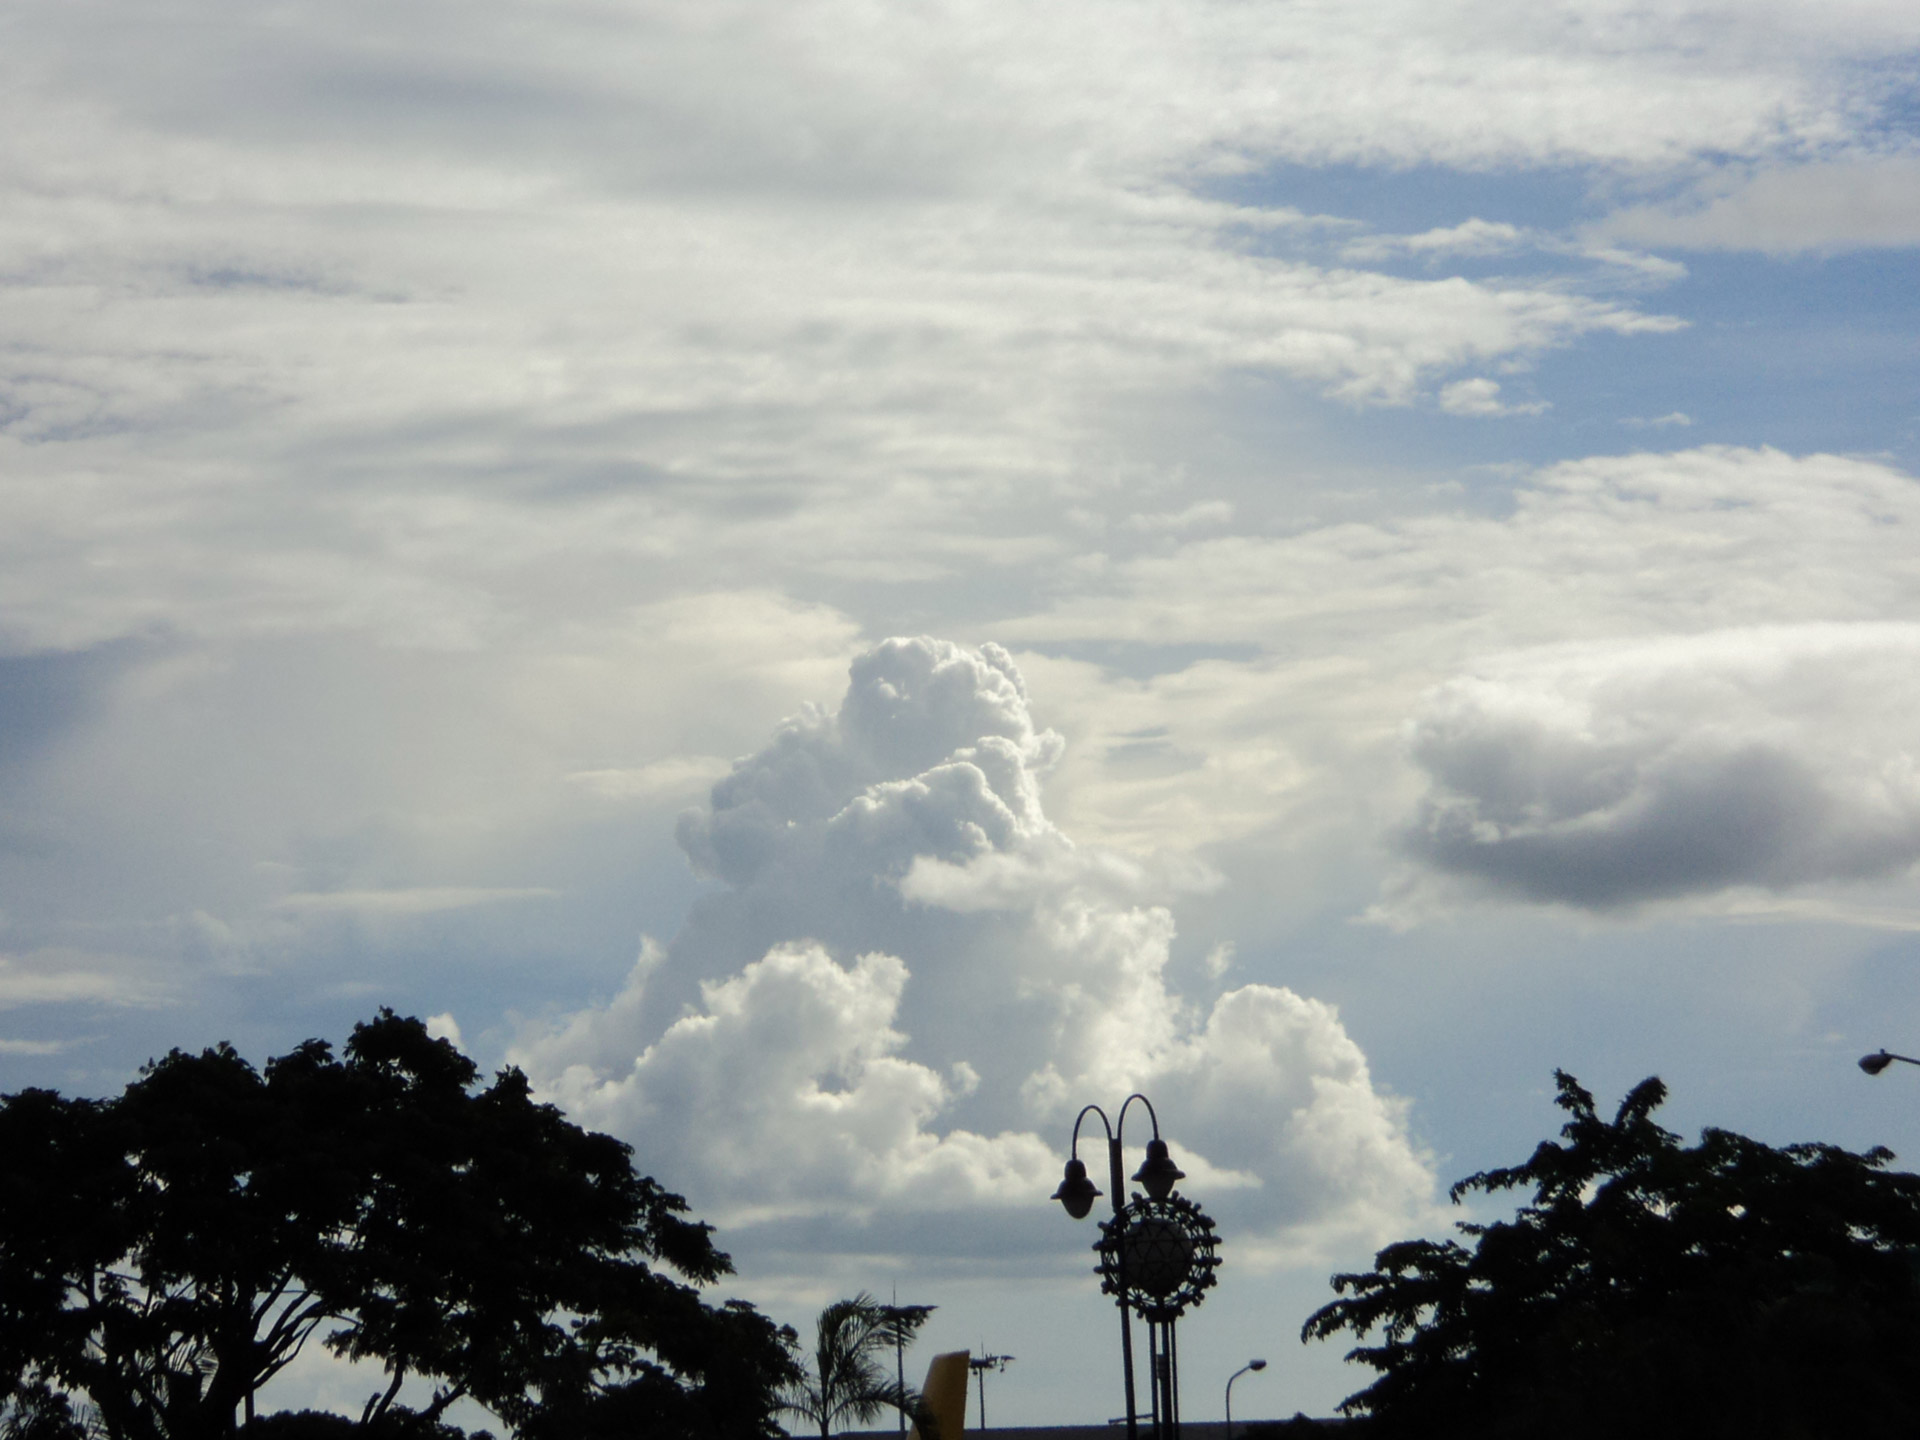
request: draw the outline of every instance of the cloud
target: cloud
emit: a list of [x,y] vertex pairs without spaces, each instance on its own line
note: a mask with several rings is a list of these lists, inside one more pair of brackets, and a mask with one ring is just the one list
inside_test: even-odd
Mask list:
[[1823,883],[1873,880],[1905,872],[1920,855],[1920,625],[1861,623],[1723,631],[1656,641],[1547,650],[1490,662],[1432,692],[1410,726],[1407,744],[1431,786],[1400,842],[1423,865],[1510,898],[1603,911],[1751,887],[1778,892]]
[[1550,408],[1548,402],[1541,401],[1522,404],[1510,404],[1499,399],[1501,388],[1499,383],[1486,378],[1473,378],[1454,382],[1442,388],[1438,397],[1440,408],[1449,413],[1469,417],[1485,417],[1522,414],[1539,414]]
[[1478,256],[1511,251],[1533,242],[1536,238],[1529,232],[1508,222],[1495,222],[1473,217],[1455,226],[1435,228],[1418,234],[1365,236],[1345,243],[1341,248],[1343,255],[1350,260],[1361,263],[1386,259],[1399,255],[1426,256]]
[[44,1041],[8,1038],[0,1038],[0,1055],[12,1055],[41,1057],[55,1055],[69,1048],[75,1042],[60,1040]]
[[1596,229],[1596,233],[1636,243],[1707,250],[1752,250],[1774,254],[1827,253],[1920,245],[1920,155],[1898,154],[1761,166],[1742,174],[1704,181],[1671,203],[1627,207],[1612,213]]
[[[1807,622],[1865,626],[1920,617],[1920,484],[1896,466],[1871,459],[1712,446],[1601,457],[1545,467],[1519,478],[1505,514],[1448,502],[1421,514],[1337,511],[1290,533],[1195,537],[1167,551],[1114,558],[1083,591],[1003,626],[1070,745],[1060,763],[1049,812],[1084,842],[1145,855],[1162,846],[1204,853],[1230,877],[1224,896],[1258,892],[1260,907],[1301,916],[1371,904],[1434,777],[1416,762],[1403,728],[1441,687],[1557,646],[1648,647],[1717,633],[1786,633]],[[1813,685],[1800,733],[1818,737],[1829,699],[1835,734],[1854,735],[1860,690]],[[1466,901],[1526,903],[1513,892],[1457,882],[1422,889],[1422,919]],[[1099,659],[1135,651],[1177,657],[1143,676]],[[1742,705],[1775,703],[1770,690],[1719,692],[1737,728]],[[1666,903],[1711,908],[1726,898],[1697,893]],[[1878,730],[1885,759],[1908,742]],[[1415,917],[1397,890],[1388,894],[1403,922]]]
[[861,1228],[900,1213],[1029,1205],[1056,1183],[1064,1130],[1079,1104],[1149,1089],[1196,1189],[1269,1259],[1339,1236],[1375,1235],[1423,1210],[1432,1177],[1407,1135],[1404,1106],[1374,1090],[1364,1058],[1330,1007],[1280,986],[1248,985],[1208,999],[1182,996],[1167,984],[1173,915],[1142,895],[1205,879],[1081,849],[1045,817],[1039,780],[1061,755],[1059,736],[1034,725],[1022,675],[999,647],[891,639],[856,658],[839,708],[805,711],[713,788],[711,803],[682,819],[681,841],[696,866],[728,887],[700,902],[670,947],[649,946],[622,991],[607,1003],[529,1028],[514,1056],[568,1111],[629,1138],[725,1224],[823,1224],[841,1249],[874,1243]]
[[179,987],[131,957],[98,954],[61,947],[46,947],[16,954],[0,954],[0,1011],[31,1006],[83,1003],[111,1007],[153,1008],[177,1002]]
[[[1855,66],[1920,40],[1895,7],[1851,6],[1814,26],[1788,6],[1582,7],[1577,17],[1504,0],[1299,7],[1281,26],[1265,7],[1163,0],[878,12],[848,0],[805,0],[774,20],[739,5],[558,8],[533,35],[512,5],[394,11],[297,3],[283,28],[157,27],[138,6],[34,7],[9,37],[4,107],[5,381],[0,383],[0,644],[70,649],[115,636],[358,633],[384,644],[483,650],[572,593],[643,605],[699,585],[940,580],[1063,560],[1073,549],[1037,512],[1129,449],[1112,436],[1148,394],[1179,410],[1251,375],[1361,404],[1414,405],[1444,382],[1600,334],[1651,334],[1677,324],[1588,284],[1394,276],[1325,261],[1325,232],[1287,206],[1228,203],[1283,166],[1583,167],[1644,181],[1849,144],[1876,122]],[[1506,219],[1478,217],[1377,244],[1434,256],[1540,236]],[[140,37],[137,62],[96,52],[101,27]]]
[[290,893],[273,902],[272,909],[308,913],[342,912],[367,916],[408,916],[525,900],[557,898],[559,891],[542,887],[500,887],[443,886],[377,890],[353,890]]
[[565,778],[600,797],[611,800],[645,799],[691,792],[725,774],[729,768],[728,762],[716,756],[679,755],[629,769],[602,769],[574,772]]
[[[524,242],[538,272],[582,277],[580,293],[528,294],[467,274],[459,304],[427,297],[449,268],[483,263],[468,255],[414,257],[404,235],[388,236],[413,299],[405,337],[388,335],[391,301],[366,291],[318,302],[274,292],[234,303],[246,316],[196,316],[198,296],[123,318],[139,337],[92,333],[56,311],[22,313],[11,338],[20,365],[90,377],[98,423],[76,430],[21,394],[0,457],[15,480],[0,497],[0,642],[19,649],[68,649],[155,631],[226,639],[343,632],[416,648],[483,650],[578,584],[595,583],[616,603],[655,603],[680,589],[765,584],[769,564],[812,581],[927,581],[1060,559],[1069,548],[1045,523],[1006,525],[1023,538],[976,533],[982,507],[1042,512],[1133,394],[1200,390],[1227,374],[1256,372],[1365,405],[1409,405],[1444,372],[1564,346],[1592,333],[1655,334],[1678,322],[1552,285],[1399,278],[1243,251],[1232,206],[1081,195],[1037,203],[1006,219],[964,208],[897,208],[848,229],[806,213],[785,221],[776,277],[757,246],[763,223],[731,208],[683,215],[663,201],[631,201],[638,230],[689,237],[650,256],[644,275],[579,244],[593,226],[582,214]],[[150,394],[146,371],[201,352],[211,372],[203,394]],[[555,395],[477,391],[474,372],[522,374],[528,365],[570,377]],[[332,471],[334,457],[373,451],[413,477],[392,487]],[[146,258],[119,254],[74,283],[144,287]],[[553,309],[605,318],[560,348],[540,336]],[[539,502],[512,494],[502,470],[547,476]],[[956,228],[979,237],[962,259],[949,255]],[[69,426],[43,444],[35,425]]]
[[[1088,640],[1166,645],[1189,643],[1271,645],[1314,667],[1362,657],[1369,674],[1421,677],[1412,696],[1483,654],[1579,638],[1628,638],[1741,626],[1905,616],[1920,606],[1920,484],[1895,465],[1868,458],[1723,445],[1599,456],[1551,465],[1521,477],[1510,514],[1489,517],[1466,507],[1411,514],[1359,512],[1276,535],[1250,533],[1194,539],[1168,552],[1128,556],[1103,569],[1095,586],[1002,627],[1024,643]],[[1139,709],[1128,709],[1124,729],[1161,723]],[[1218,678],[1211,674],[1182,683],[1205,689]],[[1367,636],[1363,658],[1350,641]]]
[[[701,1011],[676,1020],[610,1083],[578,1063],[545,1080],[547,1088],[642,1143],[648,1154],[673,1153],[675,1182],[703,1195],[724,1197],[724,1215],[734,1227],[792,1215],[811,1216],[828,1204],[938,1208],[1029,1200],[1058,1165],[1050,1149],[1034,1134],[979,1135],[959,1128],[937,1135],[928,1126],[966,1086],[897,1054],[908,1038],[892,1027],[908,972],[900,959],[875,952],[842,967],[818,944],[778,946],[731,978],[705,984]],[[567,1050],[550,1042],[535,1052],[549,1065]],[[617,1041],[596,1036],[595,1049]]]
[[453,1015],[447,1011],[427,1017],[425,1024],[429,1035],[438,1039],[446,1039],[457,1048],[463,1045],[461,1029]]
[[[1420,692],[1516,645],[1911,611],[1911,485],[1885,464],[1751,452],[1605,458],[1535,475],[1515,503],[1447,507],[1346,448],[1342,402],[1434,408],[1438,391],[1484,413],[1530,399],[1511,365],[1585,337],[1671,330],[1620,269],[1624,238],[1537,278],[1380,273],[1305,196],[1348,193],[1372,215],[1440,205],[1385,262],[1562,243],[1536,229],[1541,193],[1666,194],[1723,168],[1854,153],[1894,98],[1865,87],[1920,39],[1911,5],[1415,4],[1169,0],[880,7],[849,0],[548,6],[291,2],[266,26],[234,26],[207,0],[170,9],[28,0],[0,57],[0,649],[41,654],[137,637],[3,759],[10,946],[113,944],[200,957],[215,941],[164,934],[168,917],[204,909],[277,984],[459,966],[487,1005],[580,1004],[640,922],[671,929],[692,899],[662,817],[718,779],[734,786],[685,836],[719,890],[607,1019],[593,1083],[610,1087],[689,1016],[743,1026],[785,986],[838,994],[824,968],[748,970],[813,948],[884,1008],[887,956],[906,967],[888,1022],[898,1048],[842,1052],[854,1076],[818,1080],[892,1106],[902,1136],[1057,1139],[1036,1074],[1106,1087],[1083,1035],[1110,1035],[1168,1095],[1208,1049],[1218,995],[1182,948],[1208,880],[1194,847],[1362,837],[1315,858],[1363,876],[1318,889],[1301,866],[1250,892],[1372,893],[1372,840],[1406,817],[1425,778],[1393,745]],[[1004,695],[918,754],[869,754],[831,714],[793,728],[790,756],[726,772],[806,696],[829,697],[856,646],[902,626],[959,626],[1040,643],[1091,637],[1082,667],[1021,656],[1074,747],[1054,758]],[[1337,1016],[1253,1006],[1299,1108],[1319,1104],[1287,1047],[1340,1033]],[[1272,1159],[1193,1129],[1202,1158],[1273,1193]],[[569,903],[434,907],[429,900],[540,888]],[[379,922],[287,894],[415,907]],[[1244,934],[1234,979],[1285,976]],[[229,954],[187,972],[208,998]],[[1206,853],[1219,876],[1256,850]],[[436,974],[421,1012],[450,1003]]]
[[[250,995],[270,990],[282,1015],[344,988],[423,1015],[453,1006],[482,1043],[501,1011],[564,993],[576,1004],[594,994],[604,957],[630,948],[636,867],[647,904],[676,914],[696,887],[672,847],[673,815],[701,792],[698,781],[624,790],[615,803],[573,777],[593,771],[671,777],[675,757],[748,751],[774,719],[843,678],[854,627],[838,612],[756,588],[698,591],[647,605],[612,608],[481,651],[368,647],[342,635],[226,643],[207,637],[150,639],[54,664],[35,658],[0,666],[0,721],[30,720],[33,744],[12,747],[0,769],[0,886],[7,898],[0,950],[31,962],[32,979],[0,974],[0,997],[74,998],[49,1024],[116,1032],[88,1056],[160,1053],[183,1022],[201,1037],[245,1036]],[[53,705],[72,687],[76,668],[86,678],[80,700]],[[159,1001],[175,1002],[171,1020],[146,1014]]]
[[1197,502],[1178,512],[1138,513],[1128,516],[1125,523],[1128,528],[1145,534],[1168,533],[1181,533],[1196,529],[1225,528],[1234,519],[1234,506],[1229,502],[1216,500]]
[[1685,277],[1688,269],[1680,263],[1598,239],[1594,235],[1570,236],[1501,221],[1488,221],[1476,216],[1455,225],[1412,234],[1369,234],[1342,242],[1338,252],[1348,263],[1369,264],[1411,259],[1424,261],[1430,269],[1444,262],[1526,252],[1585,261],[1605,267],[1597,278],[1617,281],[1623,274],[1644,284],[1665,284]]

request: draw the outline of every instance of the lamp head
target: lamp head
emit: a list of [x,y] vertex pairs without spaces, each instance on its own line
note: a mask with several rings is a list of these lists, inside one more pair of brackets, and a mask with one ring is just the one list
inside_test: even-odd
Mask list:
[[1253,1371],[1260,1371],[1266,1369],[1268,1362],[1264,1359],[1254,1359],[1249,1361],[1248,1368]]
[[1088,1177],[1085,1164],[1076,1158],[1067,1160],[1062,1182],[1051,1198],[1060,1202],[1071,1218],[1078,1220],[1088,1215],[1096,1198],[1101,1194]]
[[1895,1057],[1883,1050],[1861,1057],[1858,1062],[1860,1068],[1869,1075],[1878,1075],[1890,1065]]
[[1178,1168],[1171,1159],[1166,1143],[1157,1136],[1147,1143],[1146,1157],[1141,1167],[1131,1178],[1142,1185],[1152,1199],[1165,1199],[1172,1191],[1176,1182],[1185,1177],[1185,1173]]

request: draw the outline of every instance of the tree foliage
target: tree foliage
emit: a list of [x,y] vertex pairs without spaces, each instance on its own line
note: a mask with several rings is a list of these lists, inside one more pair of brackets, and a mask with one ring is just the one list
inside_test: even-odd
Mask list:
[[1822,1143],[1777,1147],[1712,1128],[1691,1148],[1649,1118],[1667,1094],[1658,1078],[1637,1085],[1608,1122],[1573,1078],[1557,1071],[1558,1105],[1570,1115],[1558,1142],[1543,1142],[1524,1165],[1476,1174],[1453,1186],[1452,1197],[1531,1187],[1532,1197],[1509,1222],[1459,1225],[1471,1242],[1412,1240],[1382,1249],[1371,1272],[1333,1277],[1338,1298],[1308,1319],[1302,1338],[1378,1335],[1348,1355],[1380,1376],[1343,1405],[1388,1435],[1457,1436],[1808,1436],[1915,1433],[1920,1427],[1920,1176],[1887,1171],[1888,1150],[1857,1154]]
[[[356,1028],[340,1056],[316,1039],[256,1071],[230,1047],[168,1054],[113,1100],[71,1099],[40,1089],[0,1098],[0,1379],[15,1418],[53,1427],[74,1398],[112,1440],[231,1435],[253,1412],[255,1394],[317,1335],[331,1351],[380,1366],[386,1382],[351,1421],[362,1433],[433,1434],[450,1404],[471,1395],[520,1435],[584,1434],[603,1408],[644,1408],[662,1433],[699,1437],[769,1437],[779,1390],[793,1374],[785,1333],[743,1304],[707,1305],[695,1289],[732,1268],[679,1197],[633,1171],[627,1146],[533,1102],[525,1076],[509,1068],[481,1089],[473,1063],[418,1022],[386,1013]],[[399,1399],[408,1380],[431,1391],[417,1412]]]
[[818,1317],[810,1370],[794,1377],[781,1406],[817,1426],[823,1440],[852,1421],[868,1425],[891,1408],[919,1418],[920,1395],[888,1369],[898,1346],[909,1345],[934,1307],[885,1305],[865,1292],[825,1307]]

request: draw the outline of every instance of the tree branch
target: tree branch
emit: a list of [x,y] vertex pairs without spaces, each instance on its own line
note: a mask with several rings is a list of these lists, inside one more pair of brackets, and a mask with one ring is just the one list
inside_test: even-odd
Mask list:
[[369,1398],[361,1418],[361,1425],[366,1425],[377,1415],[385,1415],[401,1387],[406,1371],[404,1365],[396,1364],[392,1380],[384,1395],[377,1392]]

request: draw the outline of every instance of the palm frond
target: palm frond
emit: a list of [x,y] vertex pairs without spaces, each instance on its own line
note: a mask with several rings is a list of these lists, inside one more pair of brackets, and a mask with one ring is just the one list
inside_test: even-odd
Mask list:
[[817,1425],[823,1440],[850,1423],[870,1423],[893,1409],[917,1418],[924,1409],[918,1392],[887,1373],[885,1359],[896,1346],[909,1344],[934,1307],[885,1305],[865,1291],[834,1303],[820,1311],[810,1368],[790,1387],[780,1407]]

